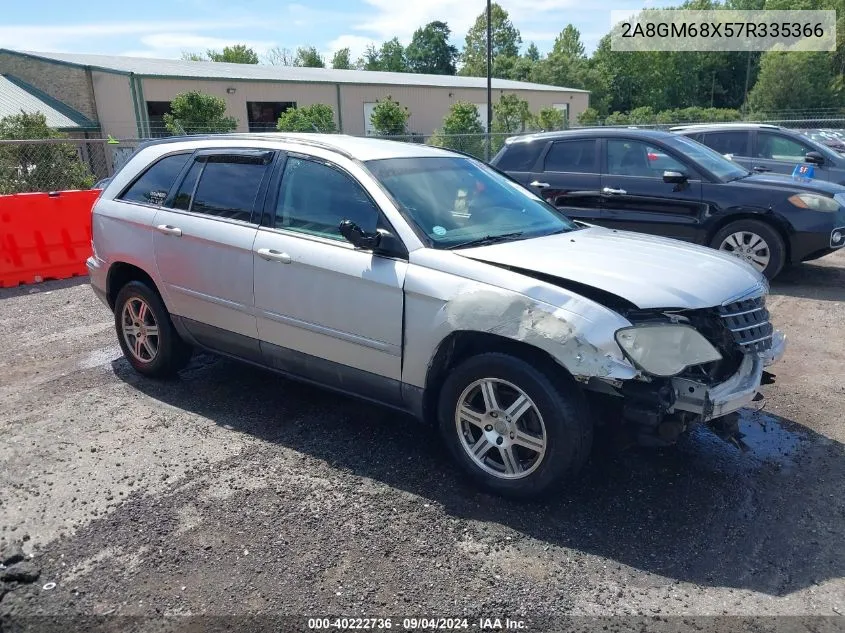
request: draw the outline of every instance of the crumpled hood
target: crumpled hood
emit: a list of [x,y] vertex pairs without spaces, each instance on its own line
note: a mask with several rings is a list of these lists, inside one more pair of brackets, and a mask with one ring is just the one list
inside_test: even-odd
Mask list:
[[766,281],[749,265],[734,257],[709,248],[643,234],[591,227],[563,234],[457,250],[457,254],[480,261],[528,270],[583,284],[620,296],[642,309],[655,308],[695,309],[716,306],[740,296]]

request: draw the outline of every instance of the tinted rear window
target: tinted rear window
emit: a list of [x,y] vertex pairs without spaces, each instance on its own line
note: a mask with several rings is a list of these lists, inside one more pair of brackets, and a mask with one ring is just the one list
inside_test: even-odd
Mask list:
[[495,166],[499,169],[505,171],[530,171],[534,166],[542,150],[545,146],[545,142],[516,142],[507,145]]
[[250,222],[258,191],[268,166],[260,162],[213,162],[209,160],[204,167],[190,206],[190,211],[220,217]]
[[745,156],[749,155],[748,148],[749,132],[745,131],[727,131],[725,132],[718,132],[706,133],[701,141],[705,144],[721,154],[729,154],[741,156]]
[[170,189],[189,158],[189,153],[168,156],[156,162],[144,172],[142,176],[136,180],[120,198],[125,201],[156,205],[163,203]]
[[554,143],[545,157],[544,166],[545,171],[564,172],[597,173],[596,164],[596,141],[592,139],[581,140],[559,141]]

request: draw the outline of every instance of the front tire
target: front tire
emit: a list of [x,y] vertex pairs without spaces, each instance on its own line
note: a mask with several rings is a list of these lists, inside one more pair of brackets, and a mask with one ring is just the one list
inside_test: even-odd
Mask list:
[[131,281],[121,288],[116,298],[114,311],[116,332],[124,356],[136,371],[146,376],[157,378],[169,377],[185,366],[190,358],[192,350],[179,336],[159,295],[147,285],[139,281]]
[[591,447],[593,426],[583,396],[575,383],[565,376],[554,376],[541,370],[543,363],[536,367],[519,358],[501,353],[485,353],[468,359],[451,371],[441,389],[438,412],[440,430],[454,459],[479,485],[496,494],[519,498],[537,497],[557,489],[564,480],[576,474],[586,461]]
[[733,255],[749,263],[769,279],[774,279],[782,270],[786,261],[786,250],[783,239],[775,228],[764,222],[751,219],[734,221],[722,228],[714,237],[711,243],[711,247]]

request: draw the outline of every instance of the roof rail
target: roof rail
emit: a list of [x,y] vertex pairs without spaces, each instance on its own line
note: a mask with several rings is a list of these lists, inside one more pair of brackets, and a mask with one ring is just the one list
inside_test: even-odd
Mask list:
[[284,133],[262,133],[242,133],[208,134],[174,136],[157,139],[146,140],[139,144],[138,149],[156,145],[197,140],[273,140],[299,144],[323,149],[327,149],[340,154],[349,159],[354,159],[353,155],[347,151],[334,145],[315,139],[288,135]]

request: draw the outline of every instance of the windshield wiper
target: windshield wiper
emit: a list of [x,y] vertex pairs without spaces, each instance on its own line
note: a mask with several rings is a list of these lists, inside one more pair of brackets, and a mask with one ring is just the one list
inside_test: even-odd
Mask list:
[[465,247],[487,245],[509,240],[509,239],[519,237],[523,235],[523,231],[519,231],[497,235],[489,235],[449,246],[449,250]]

